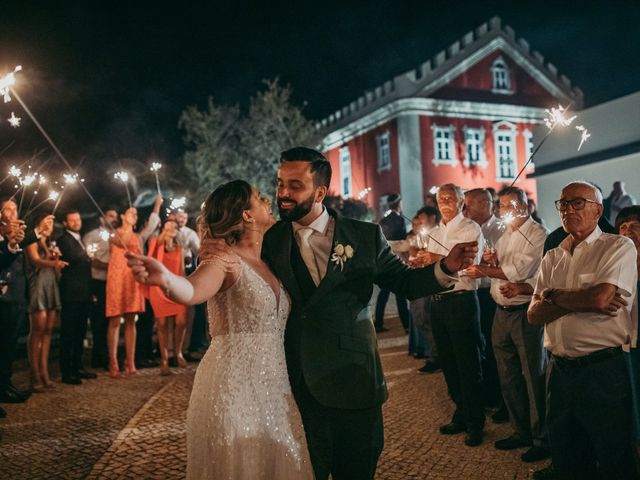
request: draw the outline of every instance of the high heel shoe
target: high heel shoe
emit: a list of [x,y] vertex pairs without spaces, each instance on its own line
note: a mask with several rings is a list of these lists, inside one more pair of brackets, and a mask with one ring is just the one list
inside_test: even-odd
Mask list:
[[167,376],[172,374],[172,372],[170,368],[169,367],[167,362],[161,362],[160,371],[160,375],[163,376]]
[[121,375],[117,363],[115,364],[110,363],[109,366],[108,372],[108,376],[111,378],[117,379],[121,378]]
[[181,355],[178,355],[176,358],[177,363],[178,367],[182,368],[186,368],[187,366],[187,362],[185,358]]
[[126,375],[133,375],[137,374],[137,369],[136,371],[135,364],[131,365],[125,362],[125,371]]

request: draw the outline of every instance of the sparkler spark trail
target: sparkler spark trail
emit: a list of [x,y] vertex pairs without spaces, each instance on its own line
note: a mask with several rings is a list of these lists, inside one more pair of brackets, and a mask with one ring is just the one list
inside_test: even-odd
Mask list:
[[14,112],[11,112],[11,116],[7,120],[13,128],[16,128],[20,126],[21,118],[15,116]]
[[575,127],[577,130],[581,132],[581,138],[580,143],[578,147],[578,151],[581,151],[580,150],[583,145],[591,136],[591,135],[587,129],[583,126],[579,125]]
[[169,211],[173,211],[183,209],[186,204],[186,197],[181,197],[172,199],[170,205],[168,209]]
[[362,200],[364,198],[370,193],[372,189],[370,187],[366,187],[358,193],[358,199]]

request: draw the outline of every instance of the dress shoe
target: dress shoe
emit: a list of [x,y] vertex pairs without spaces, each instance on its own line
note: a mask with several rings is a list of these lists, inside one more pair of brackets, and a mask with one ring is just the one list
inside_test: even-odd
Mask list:
[[534,445],[521,455],[521,460],[528,463],[531,462],[536,462],[550,457],[550,452],[547,447],[539,446]]
[[7,415],[6,411],[2,408],[0,406],[0,418],[5,418]]
[[493,423],[499,424],[503,424],[508,422],[509,420],[509,415],[508,411],[504,405],[502,405],[491,417]]
[[159,364],[158,362],[152,359],[147,358],[143,358],[136,361],[136,364],[138,368],[143,369],[150,368],[154,368],[158,366]]
[[533,472],[532,478],[535,480],[552,480],[556,478],[555,471],[552,463],[546,467],[537,471]]
[[440,363],[437,361],[427,361],[424,366],[419,369],[418,370],[419,373],[424,374],[433,373],[441,369]]
[[411,355],[416,359],[423,359],[427,358],[426,355],[419,353],[412,353]]
[[6,386],[0,393],[0,403],[22,403],[26,401],[30,396],[31,392],[21,392],[16,389],[12,386]]
[[183,357],[187,362],[192,363],[198,363],[202,359],[202,355],[197,354],[194,352],[188,352],[183,355]]
[[494,444],[495,448],[499,450],[510,450],[519,448],[528,447],[532,445],[531,441],[527,441],[516,434],[511,435],[511,436],[501,440],[496,441]]
[[85,370],[79,370],[77,376],[81,379],[96,379],[97,377],[97,375],[95,373],[89,372]]
[[448,424],[440,426],[439,429],[440,433],[446,435],[452,435],[464,432],[466,431],[466,425],[453,421]]
[[389,329],[385,327],[376,327],[375,329],[376,333],[380,333],[388,331]]
[[483,442],[484,432],[481,430],[470,430],[465,437],[464,444],[470,447],[478,446]]
[[82,384],[80,377],[74,375],[70,375],[68,376],[63,376],[61,380],[62,383],[70,385],[78,385]]

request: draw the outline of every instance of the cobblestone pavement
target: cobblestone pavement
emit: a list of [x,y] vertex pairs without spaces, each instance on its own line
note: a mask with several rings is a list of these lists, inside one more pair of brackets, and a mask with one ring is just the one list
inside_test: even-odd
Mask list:
[[[195,366],[190,364],[187,369],[174,369],[175,376],[159,377],[157,369],[142,370],[138,375],[121,380],[113,380],[104,375],[81,386],[58,385],[53,391],[32,396],[24,405],[3,405],[9,416],[0,421],[0,478],[5,479],[42,479],[61,478],[118,479],[122,478],[169,479],[185,478],[186,459],[184,422]],[[385,425],[385,448],[379,463],[377,479],[525,479],[546,463],[524,464],[518,459],[523,450],[504,452],[493,449],[493,442],[510,434],[508,425],[494,425],[488,419],[485,442],[480,447],[468,448],[463,443],[464,435],[443,436],[438,433],[438,426],[449,421],[453,406],[448,398],[442,373],[419,375],[416,370],[423,363],[406,355],[406,339],[401,333],[399,322],[392,320],[387,324],[393,328],[380,336],[381,355],[390,391],[390,398],[384,407]]]

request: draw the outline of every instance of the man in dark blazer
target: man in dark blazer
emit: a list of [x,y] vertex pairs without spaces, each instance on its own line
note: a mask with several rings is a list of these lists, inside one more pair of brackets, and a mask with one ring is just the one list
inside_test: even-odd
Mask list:
[[[0,240],[0,250],[2,250],[2,266],[0,272],[0,278],[2,282],[0,289],[0,403],[22,403],[29,397],[30,393],[17,390],[11,382],[12,368],[21,324],[26,319],[26,299],[27,287],[24,269],[24,255],[22,250],[32,243],[36,242],[42,232],[33,229],[25,231],[22,235],[16,233],[16,229],[24,229],[24,223],[18,218],[18,206],[11,197],[0,198],[0,221],[1,225]],[[53,217],[49,216],[43,224],[45,230],[53,230]],[[14,235],[23,236],[18,249],[11,239]]]
[[277,201],[281,219],[264,237],[263,256],[292,296],[292,308],[285,334],[285,348],[291,385],[302,416],[316,479],[353,480],[373,478],[383,442],[382,404],[388,396],[378,351],[374,326],[364,311],[371,297],[374,284],[411,299],[439,292],[447,287],[457,271],[469,265],[477,252],[475,243],[457,245],[440,263],[426,268],[410,269],[391,251],[378,225],[341,217],[322,206],[331,178],[331,165],[320,152],[303,147],[297,147],[282,153],[277,182]]
[[96,378],[96,374],[86,371],[82,366],[82,355],[92,297],[91,282],[91,261],[82,242],[80,234],[82,226],[81,216],[77,210],[71,210],[66,212],[63,224],[66,230],[58,240],[58,246],[61,252],[61,258],[69,264],[62,272],[59,285],[62,306],[61,315],[60,344],[60,367],[63,383],[76,385],[82,383],[80,379]]

